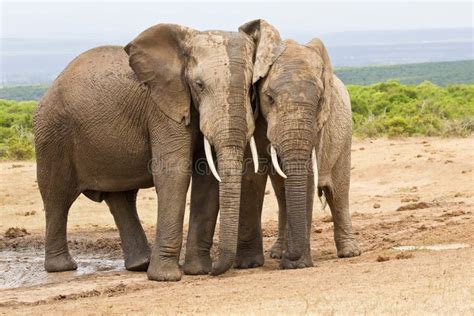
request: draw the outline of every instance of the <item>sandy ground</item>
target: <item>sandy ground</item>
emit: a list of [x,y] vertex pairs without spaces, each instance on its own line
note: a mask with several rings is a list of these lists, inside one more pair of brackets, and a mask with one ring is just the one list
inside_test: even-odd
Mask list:
[[[124,271],[118,234],[106,204],[94,203],[81,195],[70,211],[68,228],[70,248],[79,265],[78,271],[52,274],[43,271],[44,212],[35,180],[35,164],[31,162],[0,162],[0,314],[23,313],[48,313],[89,314],[142,312],[167,314],[190,313],[315,314],[377,314],[474,313],[474,189],[473,185],[474,155],[474,137],[462,139],[414,138],[396,140],[382,139],[353,141],[351,207],[354,227],[364,254],[359,258],[337,259],[329,210],[321,211],[319,203],[315,204],[312,240],[312,255],[316,267],[299,270],[278,270],[278,260],[270,259],[267,252],[265,265],[260,268],[245,270],[232,270],[220,277],[200,276],[184,276],[180,283],[160,283],[148,281],[145,274]],[[139,213],[149,239],[153,240],[156,211],[156,197],[152,188],[139,192],[138,205]],[[277,214],[276,201],[269,186],[264,207],[264,247],[268,250],[276,238]],[[409,251],[394,250],[395,246],[426,246],[442,244],[435,250],[419,248]],[[11,231],[10,227],[19,227],[19,231]]]

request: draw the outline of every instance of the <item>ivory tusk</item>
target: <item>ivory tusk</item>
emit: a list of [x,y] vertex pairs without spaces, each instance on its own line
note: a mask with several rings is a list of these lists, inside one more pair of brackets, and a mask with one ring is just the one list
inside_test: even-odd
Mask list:
[[217,180],[217,181],[221,182],[221,179],[218,173],[217,172],[214,162],[212,154],[211,146],[209,142],[205,136],[204,138],[204,146],[206,159],[208,163],[212,173]]
[[[316,156],[315,148],[313,148],[312,153],[312,157],[313,171],[314,175],[315,187],[318,188],[318,170]],[[322,210],[324,211],[327,205],[327,201],[323,191],[322,197],[318,195],[320,202],[322,205]]]
[[316,154],[315,149],[314,146],[312,152],[311,157],[312,161],[312,165],[314,180],[315,187],[317,188],[318,184],[318,166],[317,168]]
[[277,173],[282,177],[286,179],[287,177],[283,171],[281,169],[279,165],[276,151],[272,145],[271,147],[271,158],[273,166]]
[[259,165],[259,161],[258,154],[255,141],[253,135],[250,140],[250,147],[253,161],[254,165],[254,172],[257,173],[258,173]]

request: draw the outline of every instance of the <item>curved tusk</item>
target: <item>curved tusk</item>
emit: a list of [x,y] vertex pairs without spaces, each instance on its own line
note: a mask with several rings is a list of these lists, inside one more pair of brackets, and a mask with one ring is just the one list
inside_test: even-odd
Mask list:
[[272,145],[271,147],[271,158],[273,166],[277,173],[282,177],[286,179],[287,177],[283,171],[281,169],[279,165],[276,151]]
[[316,154],[315,149],[314,146],[312,152],[311,157],[312,161],[312,165],[314,180],[315,187],[317,188],[318,184],[318,166],[317,168]]
[[[318,170],[316,156],[315,148],[313,148],[312,155],[313,173],[314,175],[315,187],[318,188]],[[318,195],[320,202],[322,206],[322,211],[324,211],[327,205],[327,201],[323,190],[321,196]]]
[[217,181],[221,182],[221,179],[218,173],[217,172],[214,162],[212,154],[211,146],[209,142],[205,136],[204,138],[204,146],[206,159],[208,163],[212,173],[217,180]]
[[258,173],[259,165],[259,161],[258,154],[255,141],[253,135],[250,140],[250,147],[253,161],[254,165],[254,172],[257,173]]

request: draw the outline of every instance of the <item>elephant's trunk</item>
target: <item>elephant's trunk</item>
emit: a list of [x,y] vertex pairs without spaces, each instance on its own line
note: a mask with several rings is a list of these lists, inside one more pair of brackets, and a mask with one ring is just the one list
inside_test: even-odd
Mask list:
[[290,160],[285,165],[285,169],[287,176],[285,183],[286,198],[287,206],[288,230],[288,258],[293,261],[300,259],[303,255],[307,242],[306,238],[307,238],[307,184],[308,174],[306,161]]
[[242,170],[243,150],[240,146],[226,145],[216,146],[218,166],[218,170],[221,180],[219,187],[220,215],[219,250],[219,257],[217,261],[213,266],[211,275],[219,275],[231,268],[234,262],[237,248],[240,203]]
[[296,130],[287,131],[284,139],[281,144],[281,157],[284,163],[283,168],[286,175],[285,185],[287,209],[288,229],[288,248],[287,253],[288,259],[295,261],[301,258],[304,254],[305,248],[308,242],[307,237],[308,224],[307,221],[307,190],[309,169],[311,166],[311,153],[312,147],[310,126],[306,128],[299,128]]

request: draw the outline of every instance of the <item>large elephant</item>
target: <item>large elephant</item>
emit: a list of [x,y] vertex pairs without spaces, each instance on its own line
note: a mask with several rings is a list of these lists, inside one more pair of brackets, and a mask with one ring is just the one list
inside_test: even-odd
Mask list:
[[[177,25],[159,24],[144,31],[125,47],[106,46],[93,49],[80,55],[60,74],[39,104],[35,116],[35,138],[38,184],[43,199],[46,215],[45,268],[48,272],[71,270],[78,268],[68,249],[66,231],[68,211],[71,205],[81,193],[95,201],[106,201],[115,220],[120,234],[127,270],[147,270],[148,278],[154,280],[180,280],[182,273],[178,265],[181,244],[186,195],[190,182],[193,156],[200,132],[204,135],[204,145],[211,169],[220,182],[219,191],[221,221],[220,256],[212,270],[215,275],[225,272],[232,266],[236,254],[241,182],[241,174],[244,149],[254,130],[254,125],[249,94],[252,77],[254,43],[244,33],[213,31],[201,32]],[[158,214],[155,243],[151,253],[136,211],[136,196],[138,189],[155,186],[158,198]],[[218,164],[217,171],[212,158],[211,145],[215,148]]]
[[[211,269],[211,264],[210,249],[213,243],[213,239],[219,206],[222,213],[222,207],[227,204],[222,197],[231,195],[234,198],[240,200],[241,193],[236,191],[232,192],[228,191],[224,192],[218,186],[216,181],[209,174],[196,172],[192,177],[192,184],[189,229],[186,247],[185,261],[183,269],[186,274],[207,274]],[[248,36],[255,44],[253,78],[259,78],[265,76],[269,68],[283,51],[284,45],[276,40],[279,36],[278,31],[273,27],[266,23],[253,25],[253,30],[255,34],[249,36],[243,31],[239,32],[243,36]],[[247,162],[244,168],[244,173],[250,177],[250,173],[254,176],[256,155],[247,147],[246,152]],[[252,192],[252,187],[247,185],[241,188],[243,192]],[[237,265],[243,255],[237,255]],[[222,237],[219,240],[219,248],[221,248]],[[257,201],[251,201],[252,205],[257,204]],[[240,219],[236,218],[234,222],[238,223]],[[204,157],[202,153],[196,157]],[[238,180],[236,177],[235,181],[240,181],[240,175]],[[255,90],[251,95],[255,96]],[[238,249],[243,247],[239,244]],[[246,209],[241,208],[241,211]]]
[[[254,20],[240,27],[240,31],[247,33],[257,41],[257,51],[265,51],[262,45],[268,46],[266,52],[277,46],[279,55],[260,73],[254,73],[253,82],[256,92],[254,98],[260,113],[256,121],[254,134],[260,158],[260,171],[257,175],[247,168],[243,175],[238,247],[234,266],[238,268],[250,268],[263,265],[264,261],[261,227],[261,214],[267,177],[270,175],[279,206],[279,236],[271,251],[271,257],[283,258],[280,263],[281,268],[301,268],[311,266],[310,237],[314,191],[314,179],[311,155],[314,148],[318,165],[318,195],[325,194],[332,212],[336,245],[339,257],[350,257],[359,255],[360,251],[353,233],[349,210],[350,157],[351,151],[352,120],[349,96],[342,82],[334,75],[326,49],[320,40],[316,39],[305,45],[300,45],[293,41],[282,41],[277,31],[263,20]],[[199,245],[198,249],[209,248],[209,235],[204,234],[191,243]],[[264,35],[260,29],[274,29],[270,40],[260,41]],[[209,217],[209,210],[200,217]],[[202,223],[202,219],[194,218],[197,223]],[[279,166],[277,154],[280,158],[282,167]],[[190,238],[197,238],[188,234],[188,244]],[[208,204],[204,209],[212,208]],[[250,155],[247,149],[246,158]]]

